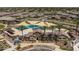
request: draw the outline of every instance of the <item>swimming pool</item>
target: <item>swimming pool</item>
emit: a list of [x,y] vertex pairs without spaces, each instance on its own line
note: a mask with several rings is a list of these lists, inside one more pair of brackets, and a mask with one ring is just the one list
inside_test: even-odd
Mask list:
[[30,25],[26,26],[21,26],[15,29],[22,30],[23,30],[31,28],[34,30],[38,29],[42,29],[43,31],[43,27],[42,26],[34,25]]
[[38,29],[43,29],[43,27],[42,26],[34,25],[29,25],[25,27],[32,28],[33,30]]

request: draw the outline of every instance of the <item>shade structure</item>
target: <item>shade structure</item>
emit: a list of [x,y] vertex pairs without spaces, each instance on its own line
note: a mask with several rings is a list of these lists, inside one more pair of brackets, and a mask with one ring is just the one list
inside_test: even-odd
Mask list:
[[49,28],[51,26],[56,26],[56,24],[52,23],[46,22]]
[[49,27],[52,26],[56,26],[56,24],[47,22],[39,21],[24,21],[19,24],[16,25],[20,26],[21,25],[26,26],[32,24],[30,25],[34,25],[45,26]]
[[34,24],[40,21],[24,21],[19,24],[17,24],[18,26],[23,25],[25,26],[30,24]]
[[25,21],[21,22],[22,23],[15,25],[18,26],[23,26],[30,25],[26,22]]
[[48,27],[52,26],[56,26],[56,24],[47,22],[43,22],[41,21],[39,22],[34,25],[44,26]]
[[40,21],[27,21],[31,24],[34,24]]
[[9,16],[2,16],[4,17],[0,17],[0,20],[5,21],[13,21],[17,19]]

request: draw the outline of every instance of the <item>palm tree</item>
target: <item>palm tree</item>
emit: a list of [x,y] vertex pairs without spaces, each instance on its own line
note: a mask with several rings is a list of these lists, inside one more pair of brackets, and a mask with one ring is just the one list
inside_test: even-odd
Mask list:
[[55,28],[55,26],[51,26],[50,29],[52,29],[52,34],[53,32],[53,31]]
[[23,37],[23,26],[21,26],[22,35]]
[[44,31],[44,35],[46,32],[46,26],[43,26]]
[[60,36],[60,31],[63,26],[63,24],[58,24],[57,27],[59,30],[59,34]]
[[23,36],[23,30],[28,28],[26,28],[26,27],[22,25],[22,27],[21,25],[18,29],[22,31],[22,38]]
[[54,35],[53,38],[53,39],[56,43],[58,40],[58,35]]

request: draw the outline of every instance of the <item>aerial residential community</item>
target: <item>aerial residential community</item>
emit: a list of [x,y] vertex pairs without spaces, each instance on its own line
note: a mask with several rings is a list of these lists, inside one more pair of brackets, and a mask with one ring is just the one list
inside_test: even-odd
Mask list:
[[0,10],[0,51],[79,51],[79,8],[59,8],[51,7],[47,8],[46,6],[46,8],[42,7],[38,8],[39,7],[34,8],[28,7],[29,8],[25,7],[12,7],[14,8],[8,7],[1,7]]

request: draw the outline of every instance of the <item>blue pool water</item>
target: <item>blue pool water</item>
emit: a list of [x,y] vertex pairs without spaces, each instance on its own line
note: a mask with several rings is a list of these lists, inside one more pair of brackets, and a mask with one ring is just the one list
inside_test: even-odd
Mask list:
[[34,25],[30,25],[26,26],[26,27],[34,29],[43,29],[43,27],[42,26]]
[[39,29],[43,29],[43,27],[42,26],[34,25],[27,25],[29,26],[24,26],[16,28],[16,29],[21,30],[23,30],[31,28],[34,30]]

